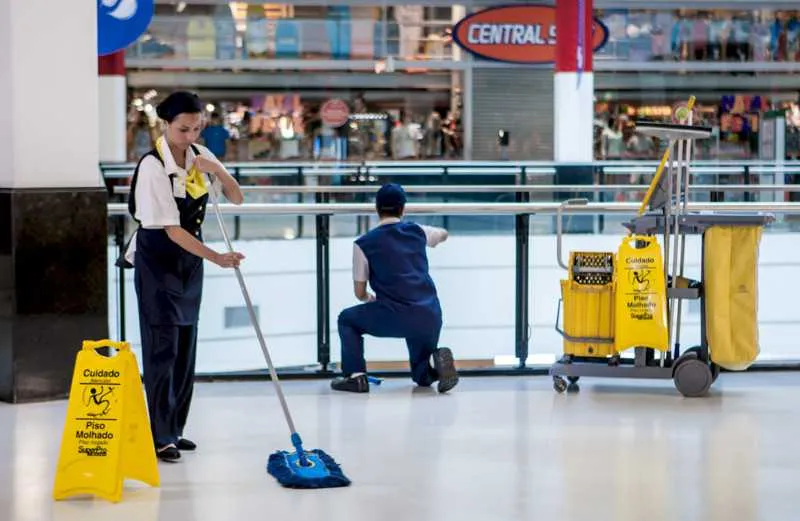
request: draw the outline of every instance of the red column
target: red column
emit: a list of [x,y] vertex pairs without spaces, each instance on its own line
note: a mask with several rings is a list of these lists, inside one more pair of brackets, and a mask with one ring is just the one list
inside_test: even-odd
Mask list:
[[554,156],[555,161],[574,162],[587,162],[593,160],[593,143],[594,89],[592,69],[593,65],[593,0],[556,0],[556,58],[554,80]]
[[[580,70],[591,73],[593,64],[592,39],[593,11],[593,0],[556,0],[556,61],[555,68],[556,72],[576,72]],[[583,31],[583,39],[578,37]],[[578,67],[582,62],[582,67]]]
[[98,72],[100,76],[125,76],[125,51],[122,50],[112,54],[98,57]]

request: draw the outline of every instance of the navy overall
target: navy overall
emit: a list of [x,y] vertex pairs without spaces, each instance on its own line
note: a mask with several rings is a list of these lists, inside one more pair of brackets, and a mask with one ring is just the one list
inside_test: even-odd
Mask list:
[[409,359],[413,382],[426,387],[438,378],[430,363],[430,357],[437,347],[442,326],[442,313],[435,285],[428,272],[427,241],[425,233],[420,226],[412,222],[400,222],[380,225],[355,241],[367,257],[369,268],[369,285],[375,292],[376,300],[345,309],[338,317],[338,327],[342,351],[342,371],[345,376],[358,372],[366,372],[363,334],[376,337],[405,339],[409,352]]
[[[144,381],[153,436],[156,448],[177,442],[182,437],[192,399],[196,354],[198,322],[203,286],[203,259],[188,252],[172,241],[164,229],[148,229],[140,226],[136,233],[136,247],[134,261],[134,282],[138,303],[144,373]],[[201,241],[208,193],[194,199],[187,190],[185,198],[174,198],[179,210],[181,227]],[[129,202],[130,214],[135,216],[135,190],[138,172],[138,166],[132,181]],[[153,150],[146,155],[155,155],[163,163],[157,151]],[[175,175],[170,175],[171,181],[175,184]]]

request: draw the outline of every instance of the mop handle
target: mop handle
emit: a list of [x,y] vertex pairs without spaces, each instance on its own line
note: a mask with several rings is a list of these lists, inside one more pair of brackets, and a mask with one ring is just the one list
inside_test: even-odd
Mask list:
[[[253,325],[262,350],[268,365],[272,380],[275,384],[277,393],[287,422],[290,430],[293,437],[297,436],[295,427],[279,380],[263,336],[241,272],[239,268],[235,267],[235,272]],[[211,178],[209,176],[209,193],[225,244],[230,253],[234,252],[223,221],[218,205],[217,199]]]

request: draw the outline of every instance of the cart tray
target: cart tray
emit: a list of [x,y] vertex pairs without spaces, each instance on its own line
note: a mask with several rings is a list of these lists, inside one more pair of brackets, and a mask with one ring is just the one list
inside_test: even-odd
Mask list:
[[656,379],[673,379],[673,367],[647,366],[637,366],[633,364],[633,360],[622,359],[618,365],[609,365],[606,359],[598,359],[598,362],[582,362],[574,361],[570,363],[557,362],[551,366],[549,372],[550,376],[575,377],[594,377]]
[[[680,229],[678,233],[690,235],[702,234],[707,229],[715,225],[724,226],[764,226],[775,221],[775,216],[771,214],[759,213],[714,213],[698,212],[681,215],[678,220]],[[665,216],[660,213],[647,213],[622,224],[634,234],[651,235],[663,233],[665,228],[664,224]]]

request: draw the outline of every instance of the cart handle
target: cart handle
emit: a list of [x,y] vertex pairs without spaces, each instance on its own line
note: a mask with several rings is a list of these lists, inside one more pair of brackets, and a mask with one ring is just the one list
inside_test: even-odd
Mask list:
[[615,340],[614,338],[594,337],[576,337],[566,334],[559,325],[560,321],[560,314],[563,301],[560,297],[557,308],[557,315],[555,325],[555,330],[566,340],[570,342],[577,343],[611,344],[613,344]]
[[562,261],[562,237],[563,233],[562,214],[564,207],[569,206],[585,206],[590,202],[585,198],[574,198],[563,201],[559,206],[557,210],[557,221],[556,225],[557,229],[557,257],[559,266],[565,270],[569,269],[567,264]]

